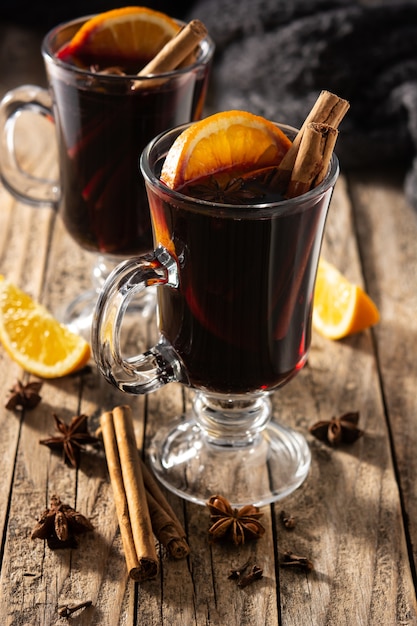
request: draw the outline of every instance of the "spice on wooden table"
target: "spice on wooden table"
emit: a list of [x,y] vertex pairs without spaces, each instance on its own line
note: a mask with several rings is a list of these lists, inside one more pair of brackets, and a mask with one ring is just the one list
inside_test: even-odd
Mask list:
[[67,504],[61,502],[60,498],[56,495],[52,495],[50,501],[50,508],[44,511],[31,534],[31,539],[41,539],[46,540],[50,549],[77,548],[77,543],[75,536],[81,534],[92,531],[94,528],[89,519],[75,510]]
[[241,588],[244,588],[251,584],[257,580],[260,580],[263,576],[263,569],[258,566],[255,563],[248,574],[239,578],[237,585]]
[[333,417],[329,420],[321,420],[317,422],[309,428],[310,433],[319,440],[326,442],[334,446],[341,444],[349,444],[353,443],[364,434],[364,431],[358,427],[359,417],[359,412],[347,412],[338,417]]
[[287,514],[283,509],[280,514],[280,519],[285,528],[292,530],[294,529],[296,525],[296,521],[295,517],[289,514]]
[[90,434],[87,427],[87,423],[88,417],[83,414],[73,417],[69,425],[66,423],[55,414],[54,416],[56,428],[59,434],[49,437],[48,439],[40,440],[40,444],[45,445],[53,450],[59,451],[63,452],[65,461],[75,468],[79,467],[80,457],[80,453],[86,444],[98,443],[98,439]]
[[156,576],[158,571],[158,562],[143,480],[140,470],[133,426],[128,411],[117,407],[111,412],[105,412],[100,419],[107,462],[115,503],[116,509],[129,576],[134,580],[141,582]]
[[159,487],[157,482],[151,472],[140,457],[138,457],[143,477],[151,520],[153,532],[157,538],[168,551],[173,558],[179,559],[183,558],[189,554],[190,549],[186,540],[186,533],[178,518]]
[[58,615],[61,617],[69,618],[73,613],[89,607],[92,606],[92,602],[93,601],[89,600],[88,601],[82,602],[72,606],[68,605],[65,605],[58,607]]
[[101,416],[102,433],[109,472],[128,571],[132,579],[142,581],[157,575],[158,563],[153,534],[165,546],[173,558],[182,558],[189,554],[189,547],[185,539],[185,532],[175,514],[140,457],[136,445],[131,411],[129,406],[119,406]]
[[314,569],[314,566],[311,560],[304,556],[298,555],[290,551],[286,551],[283,555],[283,557],[280,563],[281,566],[290,568],[299,569],[303,571],[308,572]]
[[249,573],[245,574],[251,564],[251,560],[250,559],[241,566],[236,568],[231,569],[228,578],[231,580],[236,580],[239,587],[242,588],[246,587],[251,584],[255,581],[261,579],[263,576],[263,569],[259,567],[255,562],[252,566]]
[[213,540],[227,539],[231,539],[235,545],[240,545],[251,539],[258,539],[263,536],[265,529],[259,520],[263,515],[255,505],[246,505],[238,509],[232,507],[226,498],[220,495],[214,495],[208,500],[207,505],[210,511],[210,516],[213,523],[208,532]]
[[11,395],[5,405],[5,408],[9,410],[22,409],[32,409],[36,407],[41,400],[40,391],[44,382],[38,381],[30,382],[24,385],[20,380],[17,380],[13,387],[9,390]]

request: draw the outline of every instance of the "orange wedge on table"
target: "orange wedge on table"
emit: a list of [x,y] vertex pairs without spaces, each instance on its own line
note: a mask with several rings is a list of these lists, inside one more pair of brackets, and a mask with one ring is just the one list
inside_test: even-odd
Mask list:
[[66,375],[78,369],[86,364],[90,357],[90,346],[83,338],[73,333],[60,323],[41,305],[36,302],[28,295],[11,283],[0,277],[0,341],[11,358],[27,371],[43,378],[54,378]]
[[161,172],[161,180],[172,189],[177,189],[186,183],[205,176],[229,170],[239,173],[258,170],[278,164],[292,143],[276,125],[262,117],[243,111],[232,110],[212,115],[190,126],[179,135],[169,150]]
[[348,281],[333,265],[321,258],[319,264],[316,282],[313,311],[313,326],[321,334],[330,339],[339,339],[361,331],[379,322],[379,313],[375,304],[362,288]]
[[174,37],[180,28],[176,21],[163,13],[145,7],[130,6],[104,12],[93,17],[84,23],[71,40],[57,55],[63,60],[77,59],[86,63],[99,63],[102,57],[122,64],[138,58],[145,62],[154,57],[170,39]]

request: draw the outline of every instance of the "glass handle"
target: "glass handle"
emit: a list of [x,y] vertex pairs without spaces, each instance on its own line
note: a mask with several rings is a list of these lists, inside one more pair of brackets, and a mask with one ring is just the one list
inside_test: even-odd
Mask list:
[[3,184],[12,194],[20,200],[34,204],[46,204],[55,206],[60,197],[60,189],[58,181],[35,177],[24,171],[19,165],[15,148],[15,130],[17,121],[22,113],[28,112],[44,116],[49,120],[53,120],[51,98],[47,90],[33,85],[24,85],[6,93],[0,103],[0,173]]
[[124,316],[131,300],[145,288],[160,285],[178,286],[176,262],[165,249],[161,248],[152,254],[125,261],[116,267],[105,282],[97,301],[92,328],[92,346],[95,359],[100,371],[108,381],[123,391],[134,394],[143,394],[153,391],[170,382],[186,382],[180,360],[173,348],[166,340],[162,339],[154,346],[145,352],[132,357],[123,358],[120,339]]

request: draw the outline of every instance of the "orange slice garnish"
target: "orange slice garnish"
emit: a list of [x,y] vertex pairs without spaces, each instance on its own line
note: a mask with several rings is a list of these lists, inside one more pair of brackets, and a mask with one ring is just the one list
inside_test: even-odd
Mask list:
[[176,21],[163,13],[144,7],[129,6],[112,10],[96,15],[84,23],[71,40],[57,55],[63,60],[76,59],[86,64],[107,62],[118,63],[130,63],[135,59],[139,59],[145,63],[154,57],[170,39],[174,37],[180,28]]
[[178,189],[186,183],[213,174],[228,170],[238,173],[257,170],[278,164],[292,143],[276,125],[262,117],[243,111],[232,110],[212,115],[190,126],[179,135],[169,150],[161,172],[161,179],[170,189]]
[[321,258],[319,264],[316,282],[313,312],[313,326],[321,334],[330,339],[339,339],[361,331],[379,322],[379,312],[375,304],[362,288],[348,281],[333,265]]

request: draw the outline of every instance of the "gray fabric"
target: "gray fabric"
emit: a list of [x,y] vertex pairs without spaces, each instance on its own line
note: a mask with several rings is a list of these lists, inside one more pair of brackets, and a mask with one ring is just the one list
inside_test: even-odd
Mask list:
[[395,0],[364,3],[347,0],[199,0],[194,5],[189,17],[199,17],[207,26],[217,46],[209,105],[213,110],[244,109],[297,127],[301,124],[322,89],[327,89],[350,101],[351,107],[341,126],[337,150],[343,169],[396,162],[408,168],[405,190],[410,201],[417,206],[417,0],[406,2]]

